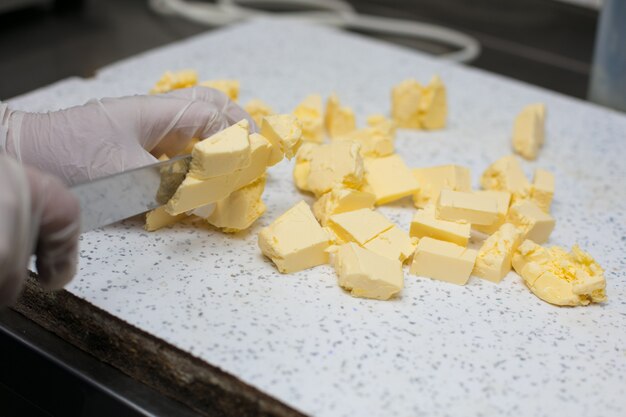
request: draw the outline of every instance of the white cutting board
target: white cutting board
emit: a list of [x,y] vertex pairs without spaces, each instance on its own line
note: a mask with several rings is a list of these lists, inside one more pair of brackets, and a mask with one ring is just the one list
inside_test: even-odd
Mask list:
[[[352,298],[337,286],[334,272],[328,265],[284,276],[260,255],[256,242],[257,231],[301,199],[313,200],[297,192],[291,181],[292,164],[286,161],[271,169],[265,194],[268,211],[248,233],[230,236],[212,230],[181,225],[154,233],[143,232],[140,223],[131,221],[82,235],[80,271],[67,290],[124,320],[232,374],[301,411],[318,416],[458,415],[471,416],[626,416],[626,116],[615,112],[470,68],[449,64],[418,53],[326,28],[266,20],[205,34],[123,61],[102,70],[94,80],[71,79],[10,101],[17,109],[44,110],[81,103],[92,97],[146,92],[165,70],[197,68],[202,79],[235,78],[242,83],[241,102],[259,96],[280,112],[289,112],[306,94],[337,92],[344,103],[353,107],[362,126],[368,113],[389,113],[390,87],[410,76],[425,81],[438,72],[448,86],[450,115],[448,128],[434,132],[399,131],[397,149],[411,167],[455,163],[471,167],[474,186],[489,163],[511,151],[509,137],[514,117],[525,104],[541,101],[548,105],[547,142],[536,163],[523,163],[528,175],[537,165],[556,173],[556,192],[553,213],[558,222],[550,243],[570,246],[576,242],[592,253],[606,270],[608,303],[584,308],[556,308],[535,298],[513,272],[499,286],[473,277],[466,286],[457,286],[405,274],[406,286],[400,298],[387,302]],[[409,200],[380,209],[407,231],[413,210]]]

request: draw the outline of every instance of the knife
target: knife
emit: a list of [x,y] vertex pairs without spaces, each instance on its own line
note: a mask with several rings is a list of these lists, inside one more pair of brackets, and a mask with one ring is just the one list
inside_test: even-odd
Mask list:
[[81,211],[81,232],[87,231],[102,227],[164,205],[170,199],[184,179],[188,171],[191,158],[191,155],[183,155],[166,161],[134,169],[73,186],[71,190],[79,200]]

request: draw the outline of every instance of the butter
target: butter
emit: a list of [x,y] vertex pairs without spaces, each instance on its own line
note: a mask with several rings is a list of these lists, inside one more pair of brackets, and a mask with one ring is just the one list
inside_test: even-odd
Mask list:
[[360,146],[356,143],[349,141],[334,141],[329,144],[324,144],[307,148],[310,165],[307,181],[307,188],[317,196],[320,196],[329,191],[335,186],[339,185],[348,188],[359,188],[363,182],[364,174],[363,160],[360,155]]
[[327,227],[338,237],[340,242],[355,242],[362,246],[382,233],[394,226],[392,223],[381,214],[370,209],[365,208],[357,210],[331,215],[328,221]]
[[208,223],[221,229],[226,233],[236,233],[248,228],[265,212],[266,208],[261,198],[265,185],[265,177],[263,176],[250,184],[234,192],[224,199],[217,202],[213,211],[206,219]]
[[429,83],[422,91],[419,103],[419,116],[421,128],[429,130],[444,128],[446,124],[447,112],[447,100],[446,89],[442,81],[438,76],[434,76]]
[[328,136],[334,139],[335,138],[347,134],[356,129],[356,121],[354,113],[349,107],[342,107],[336,94],[332,94],[327,100],[325,117],[324,119],[324,123]]
[[318,145],[312,142],[303,142],[296,154],[295,159],[295,163],[293,173],[293,179],[296,187],[303,191],[310,191],[308,184],[308,178],[310,171],[310,165],[312,150],[318,146]]
[[196,85],[198,77],[196,71],[190,70],[183,70],[175,72],[168,71],[167,70],[157,82],[154,87],[150,90],[150,94],[154,94],[165,93],[177,89],[188,88]]
[[331,215],[366,208],[373,209],[375,201],[375,196],[370,193],[340,186],[335,186],[331,190],[320,197],[313,205],[313,212],[318,221],[325,227]]
[[543,243],[547,241],[555,226],[555,219],[551,216],[540,209],[535,203],[530,200],[523,200],[512,205],[509,210],[507,218],[507,222],[511,223],[524,231],[524,239],[532,240],[537,243]]
[[251,154],[251,150],[248,131],[249,127],[248,121],[244,119],[243,120],[217,133],[212,136],[197,143],[194,147],[192,153],[192,157],[189,174],[199,179],[205,179],[228,174],[250,165]]
[[420,102],[422,95],[422,86],[416,80],[408,79],[393,87],[391,95],[391,113],[393,119],[399,128],[417,129],[421,129],[420,114]]
[[468,168],[457,165],[445,165],[423,168],[417,168],[412,170],[413,174],[419,183],[419,191],[413,197],[416,207],[422,208],[430,204],[435,204],[439,196],[440,191],[445,188],[457,191],[471,191],[471,174]]
[[199,85],[215,89],[220,91],[230,98],[229,99],[233,101],[237,101],[239,95],[240,85],[239,81],[235,80],[229,80],[225,79],[223,80],[210,80],[201,82]]
[[530,184],[525,175],[518,160],[515,156],[511,155],[499,159],[489,166],[483,174],[481,178],[481,186],[486,190],[509,191],[512,195],[512,202],[524,199],[528,197],[530,192]]
[[397,123],[393,120],[388,118],[381,114],[374,114],[367,117],[366,121],[368,127],[373,128],[393,138],[395,138],[397,127]]
[[511,269],[511,262],[513,254],[522,241],[523,235],[523,231],[508,223],[504,223],[496,232],[486,239],[478,252],[473,271],[473,275],[477,276],[495,283],[499,283],[508,273]]
[[336,252],[334,265],[338,278],[339,285],[346,290],[351,292],[351,296],[382,300],[386,300],[403,290],[404,280],[401,262],[385,257],[362,248],[352,242],[339,246]]
[[462,223],[451,221],[442,220],[437,218],[434,205],[430,205],[416,212],[411,222],[410,231],[410,236],[419,238],[428,237],[457,244],[461,246],[467,246],[470,236],[472,226],[468,223]]
[[237,183],[239,176],[239,172],[233,173],[206,179],[199,179],[191,175],[187,175],[167,204],[165,210],[169,215],[176,215],[190,211],[196,208],[216,202],[226,197],[232,192],[237,189]]
[[464,222],[481,225],[492,225],[498,220],[498,207],[496,198],[488,195],[480,195],[469,192],[454,191],[446,189],[441,190],[437,203],[436,211],[437,218],[450,221]]
[[545,136],[545,105],[540,103],[526,106],[519,114],[516,118],[513,131],[512,142],[514,151],[523,157],[532,160],[536,159],[539,149],[543,145]]
[[380,129],[369,127],[366,128],[355,130],[345,135],[335,138],[337,140],[345,140],[357,142],[361,145],[360,152],[363,157],[367,157],[376,158],[391,155],[394,151],[394,137]]
[[558,247],[545,248],[527,239],[518,248],[513,257],[512,263],[515,270],[523,279],[525,283],[536,296],[549,303],[562,306],[572,306],[587,305],[593,302],[599,303],[607,300],[605,289],[606,285],[603,268],[587,253],[575,245],[569,254],[564,248]]
[[282,114],[278,115],[271,115],[263,118],[261,125],[261,135],[268,139],[272,146],[272,148],[268,162],[268,166],[273,166],[282,160],[285,155],[289,160],[295,155],[301,143],[302,132],[300,123],[295,116],[287,114]]
[[173,216],[167,213],[164,206],[162,206],[157,208],[146,213],[146,221],[144,226],[145,230],[151,232],[173,224],[187,217],[184,213],[179,215]]
[[247,185],[261,177],[266,171],[269,157],[271,150],[271,143],[264,137],[257,133],[249,134],[250,148],[250,161],[249,165],[235,172],[236,180],[234,186],[236,190]]
[[329,237],[318,223],[306,202],[301,201],[279,217],[272,223],[259,232],[258,243],[262,253],[273,261],[281,273],[291,273],[328,263],[328,254],[326,250],[330,245]]
[[425,237],[418,242],[413,258],[413,261],[410,268],[410,273],[460,285],[466,285],[472,271],[477,254],[475,250],[466,248],[452,243]]
[[263,118],[270,115],[275,114],[275,111],[266,103],[259,99],[252,99],[244,106],[244,110],[249,114],[254,121],[256,125],[260,128]]
[[364,160],[365,172],[365,183],[361,189],[373,193],[376,197],[376,204],[380,205],[388,203],[416,193],[419,188],[419,184],[400,156],[395,154],[380,158],[367,158]]
[[549,171],[542,169],[536,169],[535,172],[533,182],[531,188],[531,193],[530,197],[535,204],[544,212],[549,213],[554,193],[555,183],[554,175]]
[[490,235],[494,233],[505,223],[509,208],[511,197],[511,193],[506,191],[479,190],[473,192],[478,195],[490,196],[496,199],[497,205],[497,219],[492,225],[478,225],[472,224],[472,228],[480,232]]
[[322,105],[322,100],[321,96],[316,94],[317,95],[310,95],[297,105],[293,112],[300,122],[302,126],[302,140],[317,143],[322,143],[324,140],[324,119]]
[[394,225],[394,226],[381,233],[363,245],[364,248],[387,258],[403,262],[411,256],[415,250],[415,246],[408,233],[407,233]]

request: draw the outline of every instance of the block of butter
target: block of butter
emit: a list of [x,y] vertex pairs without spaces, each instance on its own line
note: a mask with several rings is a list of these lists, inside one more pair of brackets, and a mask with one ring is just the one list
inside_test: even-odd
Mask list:
[[324,140],[324,120],[322,104],[322,99],[320,95],[315,94],[307,97],[297,105],[293,112],[300,122],[302,127],[302,140],[318,143],[322,143]]
[[512,142],[514,151],[523,157],[532,160],[536,159],[539,149],[543,145],[545,136],[545,104],[538,103],[526,106],[519,114],[516,118],[513,131]]
[[413,258],[413,261],[410,268],[411,273],[419,276],[423,276],[460,285],[464,285],[468,280],[472,271],[477,254],[475,250],[466,248],[452,243],[425,237],[418,242]]
[[377,128],[368,127],[366,128],[354,130],[342,136],[334,138],[337,140],[342,140],[355,141],[361,145],[360,152],[363,157],[367,157],[376,158],[391,155],[394,151],[394,137],[390,135],[382,130]]
[[303,200],[281,215],[268,226],[261,230],[258,237],[258,244],[263,254],[272,260],[281,273],[291,273],[328,263],[328,254],[326,250],[330,244],[329,237],[316,220],[308,205]]
[[313,149],[320,145],[310,142],[303,142],[296,154],[293,175],[293,179],[296,187],[303,191],[310,191],[308,184],[308,178],[310,171],[310,163]]
[[509,208],[511,197],[511,193],[507,191],[480,190],[476,191],[472,191],[476,194],[490,196],[496,199],[498,214],[496,222],[490,225],[480,225],[472,224],[472,228],[480,232],[491,235],[499,229],[501,225],[505,223]]
[[512,263],[515,270],[523,279],[525,283],[536,296],[549,303],[562,306],[570,306],[587,305],[593,302],[603,302],[607,299],[605,290],[606,284],[603,268],[587,253],[575,245],[569,254],[564,248],[558,247],[545,248],[527,239],[518,248],[513,257]]
[[420,101],[422,97],[422,92],[423,88],[420,83],[413,79],[408,79],[393,87],[391,95],[391,114],[398,127],[410,129],[421,129],[420,116]]
[[193,87],[197,84],[198,76],[196,71],[192,70],[180,70],[182,71],[173,72],[169,71],[165,72],[150,91],[151,94],[165,93],[177,89]]
[[402,263],[409,258],[413,253],[415,249],[415,245],[408,233],[394,225],[367,242],[363,247],[373,252],[391,259],[398,260]]
[[248,185],[235,191],[225,198],[215,203],[215,207],[211,214],[205,220],[210,224],[219,228],[226,233],[236,233],[250,227],[265,211],[266,207],[261,198],[265,185],[265,176],[262,177]]
[[380,158],[364,158],[365,174],[365,183],[362,189],[372,193],[376,196],[376,204],[380,205],[388,203],[416,193],[419,188],[418,182],[410,170],[399,155],[395,154]]
[[331,138],[335,138],[347,134],[356,129],[356,121],[354,113],[351,108],[341,106],[340,102],[336,94],[333,93],[327,100],[325,117],[324,122],[327,134]]
[[504,223],[496,232],[486,239],[478,252],[473,271],[473,275],[480,277],[495,283],[499,283],[508,273],[511,269],[511,262],[513,254],[522,241],[523,235],[523,231],[508,223]]
[[480,225],[493,225],[498,219],[498,205],[495,197],[488,195],[480,195],[470,192],[453,191],[448,189],[443,189],[440,193],[436,207],[436,212],[437,218],[448,221],[465,222]]
[[230,100],[237,101],[238,99],[240,88],[240,83],[236,80],[232,80],[225,79],[221,80],[209,80],[201,82],[199,85],[215,89],[220,91],[230,98]]
[[428,85],[423,88],[419,104],[419,115],[421,128],[431,130],[445,127],[447,115],[447,100],[446,89],[442,81],[438,76],[434,76]]
[[461,246],[467,246],[470,237],[471,229],[470,223],[463,223],[443,220],[436,217],[435,209],[435,205],[429,205],[422,209],[417,211],[412,220],[410,230],[410,236],[418,238],[428,237],[440,240],[454,243]]
[[385,134],[393,138],[395,138],[397,127],[397,123],[393,120],[388,118],[381,114],[374,114],[367,117],[366,121],[368,127],[376,129]]
[[167,203],[164,210],[171,215],[178,215],[218,201],[224,198],[237,189],[238,176],[238,172],[205,179],[199,179],[191,175],[187,175],[172,197]]
[[197,143],[194,147],[192,153],[192,157],[189,174],[198,179],[205,179],[215,177],[232,173],[250,165],[251,154],[251,150],[249,138],[249,122],[244,119],[239,122],[221,131],[216,133],[212,136]]
[[339,247],[335,254],[334,265],[338,278],[339,285],[356,297],[369,298],[381,300],[386,300],[403,290],[404,280],[401,262],[380,255],[363,248],[353,243],[347,243]]
[[329,144],[323,144],[309,148],[300,157],[309,159],[309,169],[306,188],[318,196],[330,191],[333,187],[338,185],[348,188],[358,188],[362,185],[364,176],[364,169],[363,160],[360,154],[360,144],[349,141],[334,141]]
[[375,203],[375,196],[370,193],[340,186],[335,186],[331,190],[320,197],[313,205],[313,212],[315,216],[322,225],[326,227],[329,217],[332,215],[365,208],[372,209]]
[[173,224],[187,217],[184,213],[174,216],[167,213],[164,206],[162,206],[157,208],[146,213],[146,219],[144,227],[146,231],[152,232],[162,228]]
[[512,205],[507,216],[507,222],[511,223],[524,231],[524,239],[532,240],[537,243],[543,243],[547,241],[555,226],[555,219],[550,215],[541,210],[532,200],[522,200]]
[[380,234],[394,226],[390,221],[381,214],[370,209],[362,209],[331,215],[328,221],[328,228],[330,228],[340,241],[336,243],[355,242],[362,246]]
[[248,166],[237,171],[232,175],[236,175],[235,189],[238,189],[247,185],[256,180],[266,172],[268,160],[271,150],[271,143],[264,137],[257,133],[249,134],[250,148],[251,148],[250,163]]
[[272,148],[268,162],[268,166],[273,166],[282,160],[286,156],[289,160],[295,155],[301,143],[302,132],[300,123],[295,116],[288,114],[278,114],[264,117],[261,124],[261,135],[265,137],[271,143]]
[[555,183],[554,175],[550,172],[539,168],[535,170],[533,182],[531,186],[531,190],[530,197],[537,206],[546,213],[549,213],[554,193]]
[[266,103],[259,99],[252,99],[244,106],[244,110],[251,116],[258,128],[260,128],[263,118],[270,115],[275,114],[275,111]]
[[441,189],[445,188],[457,191],[471,191],[471,174],[468,168],[457,165],[445,165],[423,168],[416,168],[412,170],[413,174],[419,183],[419,191],[413,197],[415,205],[420,208],[430,204],[435,204],[439,196]]
[[512,195],[512,202],[524,199],[528,197],[530,192],[530,184],[523,171],[519,160],[513,155],[509,155],[501,158],[490,165],[483,173],[481,179],[481,186],[486,190],[509,191]]

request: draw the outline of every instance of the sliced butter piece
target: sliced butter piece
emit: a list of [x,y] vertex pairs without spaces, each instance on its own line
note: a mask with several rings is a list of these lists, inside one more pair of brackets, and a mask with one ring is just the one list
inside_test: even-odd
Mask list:
[[249,114],[254,121],[256,125],[260,128],[263,118],[270,115],[275,114],[275,112],[268,104],[263,101],[259,99],[252,99],[244,106],[244,110]]
[[495,283],[499,283],[508,273],[511,269],[511,262],[513,254],[522,241],[523,235],[523,231],[509,223],[504,223],[495,233],[485,240],[478,253],[472,274]]
[[512,194],[512,202],[524,199],[528,197],[530,192],[530,184],[523,171],[518,158],[513,155],[509,155],[501,158],[494,162],[486,169],[481,178],[481,187],[486,190],[507,191]]
[[215,89],[223,93],[228,96],[230,100],[237,101],[238,99],[240,88],[240,83],[238,80],[226,79],[220,80],[209,80],[201,82],[199,85]]
[[437,218],[449,221],[465,222],[473,224],[484,225],[492,225],[498,220],[498,206],[495,198],[488,195],[478,195],[471,192],[462,192],[443,189],[440,193],[437,203],[436,210]]
[[418,242],[413,258],[413,261],[410,268],[410,273],[460,285],[465,285],[469,278],[473,268],[477,253],[475,250],[466,248],[452,243],[425,237]]
[[419,191],[413,197],[416,207],[424,207],[430,204],[435,204],[439,196],[440,191],[445,188],[457,191],[464,191],[466,192],[471,190],[471,174],[469,169],[465,167],[457,165],[445,165],[423,168],[416,168],[412,170],[413,174],[419,183]]
[[329,217],[332,215],[365,208],[373,209],[375,201],[375,196],[370,193],[340,186],[336,186],[330,191],[321,196],[313,205],[313,212],[315,216],[322,225],[326,227]]
[[357,210],[331,215],[328,222],[328,228],[332,230],[342,242],[355,242],[362,246],[372,239],[394,226],[392,223],[381,214],[370,209],[365,208]]
[[397,123],[393,120],[388,118],[381,114],[375,114],[368,116],[366,121],[369,128],[373,128],[393,138],[395,138],[397,127]]
[[540,147],[543,145],[545,137],[545,105],[540,103],[526,106],[518,115],[515,120],[512,139],[512,143],[514,151],[526,159],[533,160],[537,157]]
[[555,183],[554,175],[550,172],[539,168],[535,170],[533,182],[531,188],[531,192],[530,197],[537,206],[544,212],[549,213],[554,195]]
[[355,141],[361,145],[360,152],[363,157],[368,157],[375,158],[387,156],[393,154],[394,150],[394,137],[380,129],[369,127],[366,128],[355,130],[345,135],[335,138],[337,140],[344,140]]
[[434,205],[430,205],[416,212],[412,220],[410,230],[410,236],[419,238],[428,237],[457,244],[461,246],[467,246],[470,236],[472,226],[468,223],[462,223],[451,221],[442,220],[437,218]]
[[421,128],[429,130],[440,129],[444,128],[446,124],[447,112],[447,101],[446,88],[439,76],[434,76],[422,91],[419,104],[419,116]]
[[532,200],[522,200],[512,205],[509,210],[507,221],[513,224],[524,231],[524,239],[532,240],[537,243],[546,243],[555,226],[555,219],[550,215],[541,210]]
[[164,206],[162,206],[157,208],[146,213],[146,219],[144,227],[146,231],[152,232],[162,228],[176,223],[186,217],[185,213],[174,216],[167,213]]
[[250,227],[265,211],[266,207],[261,198],[265,185],[265,176],[262,177],[250,184],[234,192],[224,199],[217,202],[213,211],[205,220],[210,224],[219,228],[226,233],[236,233]]
[[415,249],[415,245],[411,239],[408,233],[394,225],[367,242],[363,247],[373,252],[391,259],[397,260],[403,262],[409,258],[413,253]]
[[198,78],[197,72],[193,70],[182,70],[174,72],[169,71],[165,72],[150,91],[151,94],[165,93],[177,89],[188,88],[196,85]]
[[393,87],[391,95],[391,111],[392,117],[398,127],[410,129],[421,129],[420,116],[420,103],[423,87],[415,79],[408,79]]
[[300,122],[302,127],[302,140],[317,143],[322,143],[324,140],[324,120],[321,95],[314,94],[306,97],[303,101],[299,103],[293,112]]
[[359,153],[360,147],[357,143],[346,141],[335,141],[331,143],[311,147],[307,157],[310,162],[309,172],[307,179],[307,188],[317,196],[320,196],[329,191],[335,186],[339,185],[349,188],[357,188],[362,185],[364,173],[363,160]]
[[472,192],[478,195],[489,196],[496,199],[498,213],[496,222],[490,225],[480,225],[472,224],[472,228],[480,232],[490,235],[494,233],[499,229],[501,225],[505,223],[510,204],[511,197],[511,193],[506,191],[480,190]]
[[419,188],[418,182],[399,155],[395,154],[380,158],[364,158],[365,174],[365,183],[361,189],[373,193],[376,197],[376,205],[382,205],[400,199],[413,194],[417,192]]
[[171,215],[178,215],[218,201],[226,197],[236,189],[239,175],[239,172],[229,174],[207,179],[199,179],[191,175],[187,175],[182,183],[168,202],[165,207],[165,211]]
[[354,113],[349,107],[342,107],[336,94],[333,93],[327,100],[325,117],[324,120],[326,131],[329,137],[334,138],[347,134],[356,129],[356,121]]
[[295,116],[288,114],[279,114],[277,115],[271,115],[263,118],[261,125],[261,134],[270,141],[272,148],[268,162],[268,166],[273,166],[282,160],[285,155],[289,160],[295,155],[301,143],[302,132],[300,123]]

